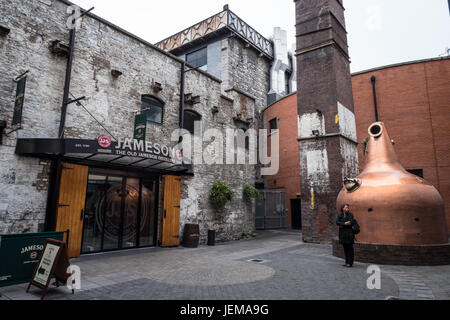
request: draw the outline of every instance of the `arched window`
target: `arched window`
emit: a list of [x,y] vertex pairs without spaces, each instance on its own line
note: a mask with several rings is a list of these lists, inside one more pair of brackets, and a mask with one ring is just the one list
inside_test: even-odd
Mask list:
[[149,121],[158,124],[162,124],[163,120],[163,115],[164,103],[160,100],[155,97],[147,95],[143,95],[142,98],[142,111],[146,112],[147,116],[147,121]]
[[202,118],[201,115],[196,112],[192,110],[185,110],[184,113],[184,119],[183,128],[187,130],[193,135],[194,133],[194,125],[195,121],[201,121]]

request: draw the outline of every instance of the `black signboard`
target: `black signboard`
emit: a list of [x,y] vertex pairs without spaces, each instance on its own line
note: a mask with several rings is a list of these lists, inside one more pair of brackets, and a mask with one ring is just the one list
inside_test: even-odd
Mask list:
[[24,77],[19,80],[18,79],[17,85],[15,101],[13,120],[12,125],[21,124],[22,122],[22,112],[23,108],[25,91],[26,83],[26,77]]
[[65,141],[65,154],[107,154],[117,156],[124,156],[149,159],[168,162],[172,162],[172,149],[165,145],[148,141],[127,138],[125,139],[119,139],[119,141],[114,141],[107,147],[100,146],[97,141],[93,140],[67,139]]
[[134,139],[139,140],[145,140],[146,135],[147,119],[147,115],[145,112],[141,114],[135,116],[134,136]]
[[67,252],[67,248],[65,242],[52,239],[47,239],[29,284],[26,291],[29,292],[31,285],[35,286],[43,290],[41,300],[44,299],[53,276],[56,278],[56,285],[59,286],[59,282],[66,283],[70,275],[67,270],[70,265]]

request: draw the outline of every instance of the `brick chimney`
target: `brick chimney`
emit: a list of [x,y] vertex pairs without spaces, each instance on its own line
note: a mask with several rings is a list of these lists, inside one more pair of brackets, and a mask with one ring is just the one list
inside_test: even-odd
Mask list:
[[337,216],[336,199],[342,187],[344,177],[356,177],[358,173],[357,141],[349,57],[345,23],[343,2],[339,0],[296,0],[296,29],[297,45],[296,49],[297,65],[297,81],[299,125],[299,138],[302,203],[301,207],[302,213],[303,238],[304,242],[329,242],[337,235],[338,229],[335,222]]

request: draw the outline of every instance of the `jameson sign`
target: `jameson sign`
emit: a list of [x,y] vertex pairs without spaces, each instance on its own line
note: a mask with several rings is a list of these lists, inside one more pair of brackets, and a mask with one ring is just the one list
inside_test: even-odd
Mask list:
[[147,123],[147,117],[146,113],[141,113],[143,114],[136,115],[135,120],[134,135],[134,139],[139,140],[145,140]]
[[65,150],[67,154],[99,154],[97,153],[142,158],[151,159],[161,161],[172,162],[172,148],[160,143],[128,138],[122,139],[108,143],[104,143],[106,138],[102,136],[101,139],[95,140],[65,139]]
[[64,232],[49,232],[45,233],[30,233],[22,234],[0,235],[0,287],[8,286],[23,283],[29,282],[38,261],[47,239],[52,238],[60,240],[63,240]]
[[116,155],[132,156],[152,159],[164,161],[171,161],[171,149],[164,145],[158,143],[154,143],[147,141],[132,139],[119,139],[116,146],[114,148]]
[[[60,283],[66,283],[69,287],[70,283],[69,279],[71,272],[69,268],[70,264],[67,252],[67,247],[65,242],[53,239],[47,239],[44,245],[44,247],[28,285],[26,292],[28,293],[31,286],[36,286],[42,290],[41,300],[43,300],[49,288],[50,282],[54,276],[56,279],[56,286],[58,287]],[[74,293],[74,289],[72,286],[72,293]]]

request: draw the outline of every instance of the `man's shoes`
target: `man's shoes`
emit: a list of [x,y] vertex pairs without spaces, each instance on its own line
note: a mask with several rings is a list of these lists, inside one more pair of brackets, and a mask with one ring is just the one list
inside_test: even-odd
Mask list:
[[347,267],[348,265],[349,264],[345,264],[341,266]]
[[345,266],[351,268],[352,266],[353,265],[348,264]]

